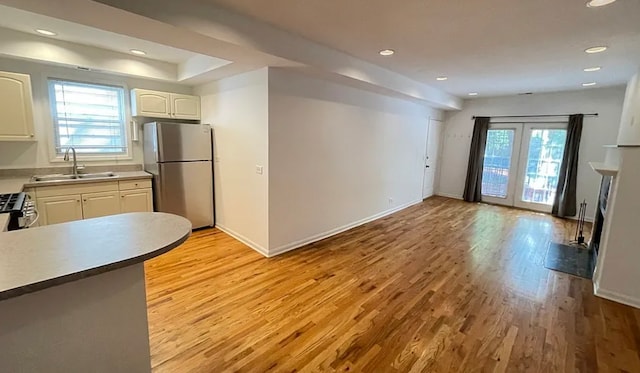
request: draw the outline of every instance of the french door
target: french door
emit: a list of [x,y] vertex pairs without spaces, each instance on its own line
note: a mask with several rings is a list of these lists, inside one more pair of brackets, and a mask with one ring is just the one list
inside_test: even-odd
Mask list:
[[483,178],[482,187],[483,201],[503,205],[520,207],[543,212],[551,212],[559,177],[559,173],[565,146],[567,123],[517,123],[513,124],[497,123],[491,124],[488,132],[483,169]]

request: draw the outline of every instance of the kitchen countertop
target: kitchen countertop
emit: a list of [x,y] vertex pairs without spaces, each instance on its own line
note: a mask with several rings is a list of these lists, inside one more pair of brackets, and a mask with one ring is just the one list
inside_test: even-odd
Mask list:
[[[23,191],[24,188],[28,188],[52,186],[89,183],[95,183],[113,181],[131,180],[136,179],[152,178],[152,175],[144,171],[123,171],[119,172],[114,172],[116,176],[103,178],[81,179],[76,179],[56,181],[51,181],[35,182],[30,180],[33,178],[24,176],[16,177],[4,177],[0,178],[0,194],[7,193],[17,193]],[[0,214],[0,233],[6,230],[9,219],[9,214]]]
[[144,212],[123,214],[8,232],[0,233],[0,301],[65,283],[125,267],[142,262],[167,252],[183,243],[191,235],[191,223],[186,219],[173,214]]
[[152,178],[152,175],[144,171],[127,171],[125,172],[114,172],[115,176],[99,178],[77,179],[50,181],[32,181],[29,179],[24,183],[24,187],[30,187],[28,188],[38,187],[53,186],[75,184],[91,183],[126,180],[135,179]]

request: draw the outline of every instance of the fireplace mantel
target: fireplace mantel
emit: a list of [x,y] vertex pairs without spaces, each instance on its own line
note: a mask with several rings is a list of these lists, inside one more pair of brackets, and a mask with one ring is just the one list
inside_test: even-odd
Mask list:
[[604,176],[611,176],[615,177],[619,171],[617,166],[605,163],[606,162],[589,162],[590,167],[596,172]]

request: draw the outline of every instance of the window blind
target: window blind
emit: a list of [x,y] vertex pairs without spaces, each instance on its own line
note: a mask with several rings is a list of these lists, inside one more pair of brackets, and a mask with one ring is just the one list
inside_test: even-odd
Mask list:
[[124,88],[115,86],[101,85],[51,79],[49,83],[50,96],[54,126],[56,154],[63,154],[68,147],[74,147],[78,153],[101,155],[121,155],[127,153],[127,146],[124,105]]

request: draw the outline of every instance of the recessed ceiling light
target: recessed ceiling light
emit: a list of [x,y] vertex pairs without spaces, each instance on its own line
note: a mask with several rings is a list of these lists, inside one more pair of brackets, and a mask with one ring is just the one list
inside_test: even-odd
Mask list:
[[597,85],[596,84],[596,82],[590,82],[586,83],[582,83],[582,86],[586,87],[591,86]]
[[587,3],[587,7],[599,7],[603,6],[608,5],[616,1],[617,0],[592,0]]
[[584,68],[583,70],[586,72],[593,72],[601,70],[601,67],[597,66],[598,67],[594,67]]
[[606,46],[594,46],[596,47],[591,47],[585,50],[586,53],[591,54],[603,52],[608,49],[607,48]]
[[141,50],[136,49],[132,49],[129,51],[133,54],[140,55],[146,55],[146,52],[145,52]]
[[471,96],[476,96],[479,94],[476,92],[472,92],[467,95]]
[[436,80],[440,81],[444,81],[448,80],[448,77],[444,76],[439,76],[441,77],[437,77]]
[[45,29],[36,29],[35,31],[40,34],[48,36],[53,36],[57,35],[56,33]]
[[380,55],[385,56],[390,56],[394,54],[395,52],[394,50],[390,49],[384,49],[379,52]]

